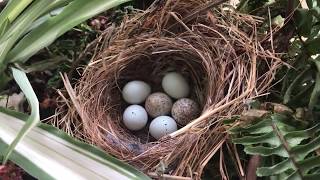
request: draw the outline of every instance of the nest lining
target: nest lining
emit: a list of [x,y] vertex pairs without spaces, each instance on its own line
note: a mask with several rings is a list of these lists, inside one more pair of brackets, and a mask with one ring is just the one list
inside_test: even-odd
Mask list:
[[[126,17],[117,29],[109,28],[105,34],[113,35],[100,37],[99,51],[84,71],[75,89],[67,88],[72,101],[65,116],[54,122],[61,128],[79,138],[103,148],[107,152],[147,172],[156,172],[199,178],[206,163],[222,146],[226,139],[226,135],[220,119],[239,113],[244,107],[243,102],[247,99],[258,96],[269,88],[276,70],[281,63],[274,55],[260,45],[257,30],[260,20],[252,16],[240,14],[220,8],[207,8],[215,3],[205,0],[187,0],[175,1],[167,0],[157,4],[145,12]],[[196,100],[202,107],[201,116],[176,132],[157,141],[153,141],[147,134],[132,133],[122,126],[122,114],[126,105],[121,97],[121,89],[127,81],[140,79],[151,84],[153,92],[161,91],[161,79],[165,73],[174,70],[181,73],[190,81],[192,90],[191,98]],[[264,69],[257,68],[257,64],[264,64]],[[191,17],[187,15],[195,14]]]

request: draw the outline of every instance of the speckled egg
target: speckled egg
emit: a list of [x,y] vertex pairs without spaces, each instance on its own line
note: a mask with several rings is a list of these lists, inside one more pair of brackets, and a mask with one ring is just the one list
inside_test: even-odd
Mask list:
[[177,122],[178,124],[185,125],[189,123],[191,121],[199,116],[200,110],[199,106],[194,100],[187,98],[183,98],[178,100],[173,104],[171,112],[172,116]]
[[147,97],[145,104],[145,108],[149,115],[154,118],[155,117],[166,115],[170,113],[172,106],[172,102],[171,98],[167,95],[163,93],[159,92],[156,92]]

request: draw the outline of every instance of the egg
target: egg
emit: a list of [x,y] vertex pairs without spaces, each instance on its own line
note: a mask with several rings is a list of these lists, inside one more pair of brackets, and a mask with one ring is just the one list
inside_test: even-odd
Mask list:
[[174,119],[168,116],[160,116],[154,119],[153,119],[149,127],[149,131],[152,137],[153,136],[157,140],[164,136],[169,134],[177,130],[177,125]]
[[171,110],[172,106],[172,101],[170,97],[164,93],[158,92],[157,92],[148,96],[145,103],[145,108],[147,112],[150,116],[154,118],[160,116],[169,114]]
[[130,130],[132,130],[134,131],[143,129],[146,125],[148,120],[148,116],[146,111],[142,106],[138,105],[129,105],[125,110],[123,114],[123,122],[126,127]]
[[125,101],[130,104],[139,104],[143,102],[144,102],[147,97],[151,92],[151,87],[146,83],[142,81],[134,80],[136,81],[131,81],[127,83],[124,87],[122,91],[122,95]]
[[180,73],[174,72],[170,72],[165,75],[162,80],[162,87],[165,92],[170,96],[176,99],[187,97],[189,94],[189,89],[190,89],[187,81]]
[[185,125],[189,123],[192,120],[198,117],[200,110],[199,106],[194,100],[187,98],[183,98],[178,100],[173,104],[171,112],[172,116],[177,122],[178,124]]

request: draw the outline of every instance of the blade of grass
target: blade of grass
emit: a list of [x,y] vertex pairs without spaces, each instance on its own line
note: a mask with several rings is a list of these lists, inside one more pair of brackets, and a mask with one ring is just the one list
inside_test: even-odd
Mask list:
[[104,11],[119,5],[130,0],[108,0],[110,1],[102,0],[90,0],[92,1],[84,0],[79,0],[69,3],[59,15],[52,17],[47,21],[42,24],[36,28],[28,34],[11,50],[8,55],[8,59],[10,59],[10,62],[24,62],[41,49],[49,45],[56,39],[70,29],[82,22]]
[[2,24],[1,26],[0,24],[0,37],[2,37],[4,33],[5,33],[8,28],[10,23],[8,19],[5,19],[3,23]]
[[29,81],[25,73],[15,68],[12,68],[13,77],[25,95],[31,107],[31,113],[27,121],[17,135],[17,136],[10,145],[7,149],[4,154],[3,163],[4,164],[6,163],[10,155],[16,146],[26,135],[30,130],[40,122],[39,109],[39,103],[37,98]]
[[28,5],[34,1],[32,0],[11,0],[3,10],[0,15],[0,31],[5,31],[7,27],[8,26],[4,26],[4,24],[9,23],[9,24],[15,20]]
[[48,7],[46,12],[43,13],[46,14],[55,9],[60,8],[65,6],[71,2],[75,0],[55,0],[55,1],[51,3]]
[[45,11],[47,6],[49,5],[52,0],[39,0],[32,3],[19,17],[10,27],[3,35],[0,40],[0,73],[6,68],[7,58],[7,54],[10,50],[16,43],[17,41],[31,25],[33,21],[39,17],[43,11]]

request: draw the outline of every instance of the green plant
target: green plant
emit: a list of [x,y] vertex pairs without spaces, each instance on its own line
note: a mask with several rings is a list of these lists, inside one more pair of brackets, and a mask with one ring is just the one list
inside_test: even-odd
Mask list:
[[[113,0],[106,1],[102,0],[87,1],[85,0],[27,0],[23,1],[17,0],[11,0],[0,14],[0,75],[1,79],[0,84],[0,89],[5,86],[10,78],[8,66],[13,63],[24,63],[29,60],[30,57],[36,53],[42,48],[47,46],[53,42],[57,38],[70,29],[85,20],[103,11],[128,1],[126,0],[117,1]],[[29,129],[36,125],[39,120],[39,117],[32,117],[33,122],[27,120],[27,124],[25,127],[11,146],[13,149],[16,144],[26,133]],[[50,12],[59,9],[59,12],[51,16]],[[39,112],[32,111],[32,116],[39,116]],[[8,150],[8,152],[4,159],[5,163],[8,155],[9,155],[11,150]],[[20,85],[23,87],[28,84],[21,83]],[[36,99],[35,94],[34,97],[30,97],[27,99]],[[16,78],[18,83],[21,77]],[[18,72],[14,69],[13,67],[13,72]],[[31,108],[36,110],[36,106]]]
[[[127,1],[128,0],[91,0],[93,1],[82,0],[11,0],[3,10],[0,15],[0,91],[5,86],[9,80],[13,77],[20,87],[26,96],[31,108],[31,116],[1,108],[0,111],[0,161],[4,164],[9,160],[11,160],[19,165],[29,173],[35,177],[42,179],[54,179],[65,178],[76,179],[83,178],[88,179],[92,178],[97,179],[149,179],[147,176],[128,165],[119,161],[93,146],[80,142],[51,126],[40,123],[39,116],[39,102],[31,86],[25,73],[14,66],[34,68],[42,63],[46,64],[46,59],[34,66],[25,64],[29,59],[41,49],[49,45],[53,42],[60,36],[75,26],[101,12],[114,7]],[[48,61],[49,64],[54,62]]]
[[0,90],[4,87],[11,78],[10,74],[8,71],[8,66],[14,64],[24,64],[35,54],[41,49],[49,45],[60,36],[75,26],[99,13],[128,1],[129,0],[94,0],[90,1],[84,0],[27,0],[23,1],[17,0],[11,0],[0,14],[0,78]]
[[37,178],[44,179],[53,179],[66,178],[77,179],[81,178],[88,179],[113,179],[117,178],[124,179],[149,179],[147,176],[128,165],[114,158],[93,146],[87,144],[70,137],[65,133],[51,126],[39,122],[39,107],[37,98],[24,72],[12,67],[13,76],[26,96],[32,110],[30,116],[3,108],[0,108],[0,160],[5,164],[7,160],[11,160],[20,166],[30,174]]
[[[320,43],[320,0],[307,0],[303,7],[299,0],[254,1],[242,0],[238,6],[237,10],[242,12],[264,17],[263,25],[266,31],[272,29],[273,32],[265,43],[273,43],[275,52],[282,53],[281,59],[285,62],[287,66],[283,66],[281,70],[277,73],[275,81],[276,83],[267,99],[269,101],[282,103],[292,108],[297,108],[296,113],[303,109],[303,115],[298,118],[289,113],[283,114],[269,113],[262,118],[257,118],[253,121],[248,121],[240,123],[238,127],[234,127],[228,131],[232,137],[232,141],[237,144],[242,144],[246,153],[252,155],[258,155],[263,157],[260,166],[257,171],[257,175],[278,179],[317,179],[320,177],[318,164],[320,160],[317,150],[319,147],[319,117],[320,77],[320,51],[319,47]],[[272,24],[280,18],[284,18],[284,24]]]
[[284,179],[316,179],[320,177],[320,157],[317,153],[317,151],[320,147],[320,124],[317,124],[310,127],[303,121],[297,119],[291,115],[287,114],[269,113],[260,118],[256,118],[250,123],[241,123],[237,126],[232,128],[228,131],[232,138],[232,142],[236,144],[243,144],[245,153],[252,155],[259,155],[263,157],[262,162],[256,172],[258,176],[266,176],[281,180]]

